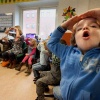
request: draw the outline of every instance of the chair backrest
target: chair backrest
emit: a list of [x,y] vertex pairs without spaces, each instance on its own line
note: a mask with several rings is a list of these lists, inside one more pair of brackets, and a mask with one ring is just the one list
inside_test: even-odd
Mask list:
[[23,42],[22,46],[22,50],[23,49],[27,46],[25,42]]
[[23,52],[23,53],[27,53],[28,48],[26,42],[23,42],[22,46]]

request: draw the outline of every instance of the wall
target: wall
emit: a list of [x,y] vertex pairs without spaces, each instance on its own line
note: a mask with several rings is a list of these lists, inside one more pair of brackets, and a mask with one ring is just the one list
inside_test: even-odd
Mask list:
[[[98,8],[96,7],[100,8],[100,0],[59,0],[58,11],[58,25],[60,25],[64,19],[63,15],[62,17],[63,9],[64,9],[68,7],[69,6],[74,7],[72,8],[76,8],[76,13],[77,15],[82,13],[88,10],[94,8]],[[70,34],[66,33],[65,33],[62,38],[66,41],[69,46],[70,44],[71,32]]]
[[[93,8],[100,7],[100,0],[59,0],[57,16],[58,17],[57,20],[57,25],[61,24],[61,23],[63,20],[64,19],[62,15],[63,11],[63,9],[68,7],[69,6],[73,6],[71,7],[76,8],[76,13],[79,14],[80,14],[88,10],[89,9]],[[0,13],[8,13],[6,12],[11,13],[9,12],[13,13],[14,17],[13,18],[14,22],[13,20],[13,25],[16,25],[21,24],[20,21],[21,16],[19,15],[21,15],[20,11],[22,10],[20,9],[24,9],[22,8],[21,8],[14,4],[8,4],[4,5],[0,5]],[[57,4],[50,4],[49,6],[52,5],[50,6],[55,6],[53,5],[57,6]],[[41,5],[39,5],[38,8],[40,6],[41,8]],[[48,5],[46,3],[46,5],[47,7]],[[42,6],[46,6],[44,5],[42,5]],[[35,7],[36,7],[36,6],[32,6]],[[25,9],[25,6],[24,8]]]
[[80,14],[88,10],[94,8],[98,8],[96,7],[100,8],[100,0],[59,0],[58,11],[58,25],[61,24],[61,23],[63,20],[64,19],[62,15],[63,11],[63,9],[68,8],[66,7],[70,6],[74,8],[76,8],[76,13],[79,14]]
[[19,10],[18,6],[17,6],[13,4],[7,4],[5,5],[0,5],[0,13],[13,13],[13,25],[18,25],[19,23]]
[[[58,11],[57,14],[57,26],[61,24],[63,20],[64,19],[62,15],[63,11],[63,9],[68,7],[69,6],[73,6],[71,7],[76,8],[76,13],[79,14],[80,14],[88,10],[89,9],[93,8],[100,7],[100,0],[59,0],[58,8],[57,11]],[[22,28],[22,15],[21,10],[24,9],[19,7],[13,4],[7,4],[5,5],[0,5],[0,13],[13,13],[13,25],[19,25],[17,24],[21,25]],[[55,5],[56,6],[58,5],[54,4],[53,7]],[[42,6],[44,6],[43,4]],[[47,4],[46,6],[48,6]],[[25,6],[24,8],[25,9]]]
[[[0,13],[13,13],[13,26],[18,25],[20,24],[19,17],[19,7],[13,4],[8,4],[4,5],[0,5]],[[1,33],[0,34],[0,39],[6,35],[7,34]]]
[[0,39],[1,39],[7,35],[3,33],[0,33]]
[[17,6],[15,6],[15,18],[14,23],[15,21],[14,25],[20,25],[20,19],[19,21],[20,15],[20,8]]

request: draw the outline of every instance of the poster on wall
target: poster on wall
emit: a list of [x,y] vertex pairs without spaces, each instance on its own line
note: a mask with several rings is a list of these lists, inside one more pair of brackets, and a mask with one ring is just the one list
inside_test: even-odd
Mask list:
[[0,16],[0,32],[4,32],[6,29],[7,28],[14,26],[13,25],[13,14],[11,13],[1,13]]
[[10,4],[15,3],[26,2],[35,1],[39,1],[37,0],[0,0],[0,4]]

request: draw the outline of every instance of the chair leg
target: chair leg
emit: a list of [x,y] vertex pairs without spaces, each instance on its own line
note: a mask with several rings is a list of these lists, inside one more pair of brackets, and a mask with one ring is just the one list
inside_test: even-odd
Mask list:
[[48,97],[53,97],[54,99],[54,95],[52,94],[46,94],[43,96]]

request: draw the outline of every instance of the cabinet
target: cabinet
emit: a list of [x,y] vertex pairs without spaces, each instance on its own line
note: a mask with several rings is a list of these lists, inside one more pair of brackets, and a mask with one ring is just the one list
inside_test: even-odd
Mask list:
[[63,38],[66,42],[68,46],[69,45],[72,43],[70,41],[72,33],[71,32],[67,32],[63,35],[62,40]]

